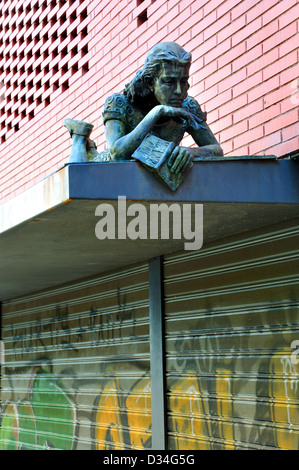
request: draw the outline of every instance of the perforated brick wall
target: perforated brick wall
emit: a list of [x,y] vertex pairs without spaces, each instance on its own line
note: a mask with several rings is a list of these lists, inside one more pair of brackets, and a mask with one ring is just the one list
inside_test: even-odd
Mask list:
[[[299,149],[298,105],[299,101],[298,82],[299,71],[298,58],[298,41],[299,9],[298,0],[55,0],[1,0],[0,5],[0,195],[0,203],[31,186],[66,162],[70,153],[71,141],[62,121],[66,117],[85,120],[95,125],[92,136],[100,150],[106,147],[101,114],[105,99],[113,91],[121,92],[125,85],[142,65],[148,48],[161,41],[176,41],[193,55],[189,91],[208,113],[208,122],[227,155],[264,154],[286,155]],[[192,145],[191,139],[186,138],[184,144]]]
[[0,133],[1,143],[3,143],[21,129],[23,124],[34,118],[40,108],[49,107],[52,93],[57,90],[62,93],[68,89],[72,78],[80,68],[85,73],[88,69],[88,62],[84,62],[79,65],[79,60],[88,53],[88,39],[87,26],[81,27],[87,17],[87,8],[83,0],[52,0],[46,1],[32,0],[28,2],[2,2],[0,30],[1,46],[0,52],[1,68],[1,81],[5,87],[4,99],[0,102],[0,115],[1,129]]

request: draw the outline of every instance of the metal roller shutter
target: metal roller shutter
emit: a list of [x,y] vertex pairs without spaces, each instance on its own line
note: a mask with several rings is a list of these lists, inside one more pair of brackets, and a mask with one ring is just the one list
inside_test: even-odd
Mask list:
[[170,449],[245,449],[264,448],[299,449],[299,424],[298,373],[299,367],[294,360],[292,342],[299,339],[299,227],[289,227],[268,233],[264,230],[238,238],[227,239],[221,243],[210,245],[197,252],[188,252],[167,256],[164,265],[165,281],[166,365],[168,421],[168,445]]
[[2,372],[2,405],[0,439],[1,449],[140,449],[151,445],[151,425],[149,335],[148,267],[146,263],[94,278],[85,280],[3,303],[2,317],[2,336],[5,346],[5,365]]

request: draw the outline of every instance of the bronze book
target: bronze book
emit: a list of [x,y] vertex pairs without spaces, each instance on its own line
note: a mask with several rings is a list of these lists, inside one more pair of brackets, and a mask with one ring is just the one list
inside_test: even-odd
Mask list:
[[180,184],[185,174],[179,173],[177,174],[170,172],[168,165],[168,160],[172,152],[176,146],[173,142],[166,141],[149,133],[140,145],[132,155],[133,158],[139,161],[161,181],[165,184],[174,192]]

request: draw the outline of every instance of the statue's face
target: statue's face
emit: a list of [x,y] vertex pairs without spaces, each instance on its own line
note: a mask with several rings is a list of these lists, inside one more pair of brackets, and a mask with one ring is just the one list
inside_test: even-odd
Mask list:
[[168,62],[164,62],[158,77],[154,79],[153,86],[153,91],[157,100],[160,104],[175,107],[180,107],[187,96],[187,93],[189,86],[188,80],[189,76],[189,71],[188,66],[181,65]]

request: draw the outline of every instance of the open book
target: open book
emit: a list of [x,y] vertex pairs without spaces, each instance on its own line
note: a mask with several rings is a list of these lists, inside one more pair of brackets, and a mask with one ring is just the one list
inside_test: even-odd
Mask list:
[[181,172],[177,174],[171,172],[167,164],[170,156],[176,146],[175,143],[166,141],[149,133],[140,145],[132,155],[133,158],[139,161],[161,181],[165,184],[174,192],[180,184],[184,176]]

